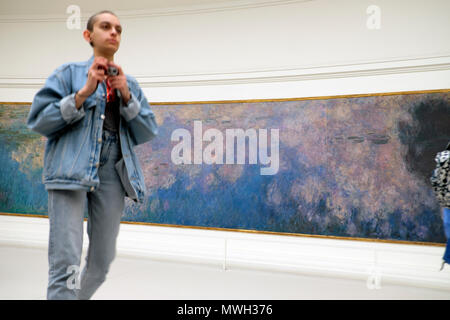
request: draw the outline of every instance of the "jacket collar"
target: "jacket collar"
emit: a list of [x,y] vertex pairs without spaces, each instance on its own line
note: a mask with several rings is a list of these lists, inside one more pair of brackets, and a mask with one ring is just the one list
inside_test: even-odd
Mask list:
[[92,53],[92,55],[86,62],[86,68],[85,75],[89,75],[88,74],[89,69],[92,64],[94,60],[94,56]]

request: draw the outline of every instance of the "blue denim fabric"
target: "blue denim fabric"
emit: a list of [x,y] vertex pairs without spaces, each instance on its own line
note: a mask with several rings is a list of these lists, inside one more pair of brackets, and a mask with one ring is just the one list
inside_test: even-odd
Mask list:
[[446,248],[443,259],[446,263],[450,264],[450,208],[444,208],[443,211],[443,218],[445,234],[447,239],[447,243]]
[[[104,82],[99,84],[96,91],[87,98],[79,110],[75,107],[75,93],[83,87],[87,80],[88,71],[94,59],[93,55],[89,60],[82,62],[74,62],[65,64],[56,69],[48,78],[43,88],[38,91],[34,98],[27,121],[29,128],[47,137],[44,159],[43,181],[47,190],[75,190],[94,191],[98,189],[100,184],[98,173],[100,158],[101,140],[106,103],[106,87]],[[126,196],[137,202],[144,202],[146,190],[143,173],[133,147],[151,140],[157,133],[157,126],[154,115],[141,88],[133,77],[126,75],[131,98],[126,105],[121,98],[119,109],[121,114],[119,127],[120,145],[123,155],[123,160],[119,165],[122,180],[127,180]]]
[[[93,192],[89,192],[82,190],[49,190],[49,209],[50,229],[48,259],[49,263],[49,279],[47,293],[47,299],[90,299],[105,279],[116,253],[116,241],[119,231],[120,221],[125,205],[125,190],[114,165],[122,158],[118,136],[107,131],[102,132],[102,145],[100,155],[100,164],[98,172],[100,183],[99,187]],[[86,203],[88,208],[87,232],[89,239],[89,244],[85,267],[81,273],[81,277],[78,277],[82,250],[83,236],[83,221]]]

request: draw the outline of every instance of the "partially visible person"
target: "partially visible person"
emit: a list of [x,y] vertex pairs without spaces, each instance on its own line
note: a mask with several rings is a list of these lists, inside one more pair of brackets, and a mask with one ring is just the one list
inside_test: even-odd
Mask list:
[[442,270],[445,264],[450,264],[450,141],[447,146],[446,150],[438,153],[435,158],[436,166],[435,170],[433,172],[431,179],[432,186],[437,199],[442,208],[443,219],[445,235],[446,235],[447,241],[446,249],[443,257],[443,261],[441,269]]
[[443,257],[443,261],[444,259],[441,270],[442,269],[445,263],[450,264],[450,209],[449,207],[445,207],[444,209],[443,207],[443,214],[444,228],[447,239],[447,243],[445,252]]

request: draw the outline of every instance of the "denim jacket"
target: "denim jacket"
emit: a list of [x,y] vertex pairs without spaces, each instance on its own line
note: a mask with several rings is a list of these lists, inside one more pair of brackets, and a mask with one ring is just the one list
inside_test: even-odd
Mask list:
[[[75,108],[75,92],[81,89],[85,84],[87,80],[88,71],[94,59],[94,55],[88,60],[83,62],[67,63],[57,68],[46,81],[44,87],[39,90],[33,100],[27,122],[28,128],[47,137],[44,159],[43,182],[47,190],[54,189],[95,191],[99,186],[98,168],[102,141],[102,133],[106,102],[106,86],[104,82],[99,84],[95,92],[85,100],[80,109]],[[116,163],[116,169],[126,191],[126,196],[141,204],[144,200],[146,195],[144,176],[133,147],[151,140],[158,132],[154,114],[150,108],[142,89],[133,77],[126,75],[131,98],[126,105],[120,98],[120,124],[119,128],[120,142],[123,158]]]

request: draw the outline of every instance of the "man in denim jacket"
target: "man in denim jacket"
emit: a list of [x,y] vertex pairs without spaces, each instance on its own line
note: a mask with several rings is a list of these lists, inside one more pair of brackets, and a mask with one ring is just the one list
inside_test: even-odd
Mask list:
[[[133,147],[151,140],[157,133],[157,124],[144,94],[134,78],[124,74],[120,66],[114,63],[114,55],[120,46],[122,28],[116,15],[109,11],[101,11],[90,18],[83,35],[93,48],[93,55],[88,61],[64,64],[55,70],[34,98],[27,122],[29,128],[48,138],[45,150],[43,180],[48,193],[48,211],[50,226],[48,257],[49,261],[49,281],[47,291],[47,299],[89,299],[104,281],[115,254],[120,221],[125,205],[125,196],[141,203],[145,197],[145,185],[143,173]],[[88,227],[89,245],[85,266],[79,278],[78,273],[82,251],[84,210],[87,202],[88,210]],[[119,74],[111,75],[106,71],[111,67],[115,67]]]

